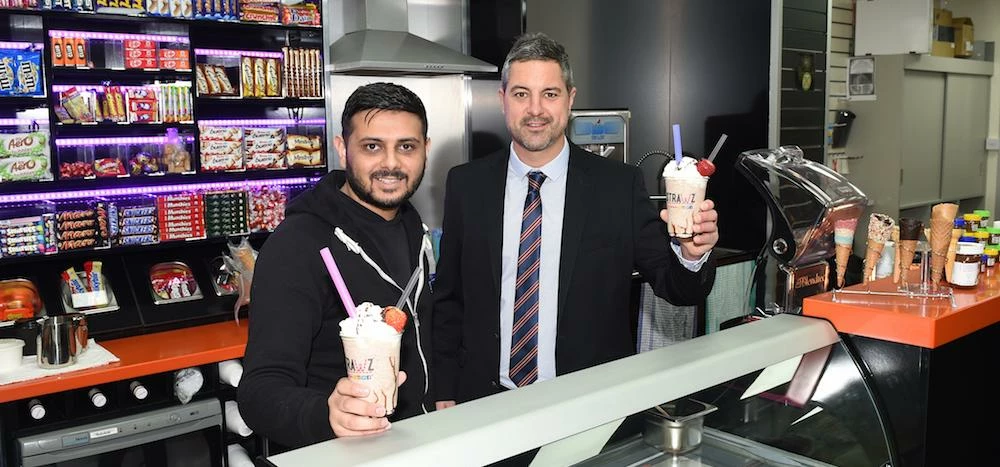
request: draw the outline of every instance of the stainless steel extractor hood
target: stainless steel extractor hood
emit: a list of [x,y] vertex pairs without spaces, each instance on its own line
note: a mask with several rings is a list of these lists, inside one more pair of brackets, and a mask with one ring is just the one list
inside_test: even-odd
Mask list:
[[328,71],[354,73],[372,72],[381,73],[436,73],[497,72],[496,66],[410,33],[407,12],[407,0],[344,0],[345,34],[330,46]]

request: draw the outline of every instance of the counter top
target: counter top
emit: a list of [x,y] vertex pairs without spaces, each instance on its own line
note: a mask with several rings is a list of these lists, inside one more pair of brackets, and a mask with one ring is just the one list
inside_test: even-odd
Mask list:
[[244,320],[239,326],[233,321],[217,323],[99,342],[99,344],[119,358],[119,362],[95,368],[58,374],[53,376],[0,386],[0,403],[153,374],[243,357],[245,350],[249,325]]
[[[825,318],[830,321],[839,332],[932,349],[977,331],[1000,321],[1000,268],[989,275],[981,275],[979,285],[973,289],[954,288],[954,306],[946,299],[852,294],[829,292],[805,298],[803,304],[803,315]],[[851,291],[891,292],[897,290],[890,277],[872,282],[867,285],[853,285],[844,290]],[[911,271],[911,283],[919,283],[918,271]]]

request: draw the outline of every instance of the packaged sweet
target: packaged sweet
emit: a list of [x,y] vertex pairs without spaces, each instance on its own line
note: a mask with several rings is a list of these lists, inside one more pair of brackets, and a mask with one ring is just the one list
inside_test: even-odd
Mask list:
[[258,57],[254,59],[254,91],[253,93],[254,97],[266,97],[266,68],[265,59]]
[[114,177],[127,176],[128,174],[121,160],[116,158],[103,158],[94,160],[94,172],[95,176],[100,178],[105,177]]
[[241,78],[241,95],[245,97],[252,97],[253,95],[254,78],[253,65],[253,58],[245,56],[241,58],[240,72]]
[[282,4],[281,9],[281,15],[282,23],[288,25],[317,26],[321,25],[321,16],[317,5],[312,3],[304,3],[296,5],[288,5]]
[[53,179],[50,169],[50,156],[49,135],[47,130],[27,133],[0,134],[0,183],[11,181],[48,181]]
[[273,58],[268,58],[265,63],[266,71],[265,94],[269,97],[273,97],[280,96],[279,67],[277,59]]
[[21,50],[5,49],[0,49],[0,96],[40,96],[44,94],[43,78],[41,72],[41,51],[28,49]]
[[134,176],[156,174],[162,172],[159,162],[155,156],[145,152],[140,152],[129,158],[129,173]]
[[202,141],[242,141],[243,131],[240,127],[225,127],[205,126],[200,128],[200,132],[199,139]]
[[287,152],[286,158],[288,166],[293,167],[299,166],[304,167],[308,167],[319,166],[323,164],[322,152],[318,150],[294,149]]
[[238,285],[239,295],[234,305],[234,317],[239,324],[239,309],[243,306],[249,304],[251,299],[250,292],[252,285],[255,264],[258,252],[250,245],[247,237],[241,237],[237,244],[228,243],[229,255],[223,255],[224,263],[228,269],[236,274],[240,280]]
[[227,95],[235,95],[235,90],[224,68],[217,66],[210,67],[215,74],[220,87],[220,93]]
[[208,83],[204,69],[204,65],[198,64],[196,67],[196,90],[199,95],[206,95],[210,93],[209,90]]

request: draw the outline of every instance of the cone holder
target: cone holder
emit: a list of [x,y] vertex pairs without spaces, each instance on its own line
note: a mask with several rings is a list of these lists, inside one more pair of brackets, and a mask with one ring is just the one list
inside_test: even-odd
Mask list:
[[915,284],[900,284],[896,291],[879,291],[871,290],[870,286],[864,290],[834,289],[832,295],[832,300],[836,302],[842,302],[838,295],[851,295],[897,297],[912,299],[920,299],[921,303],[928,299],[947,299],[953,308],[957,306],[954,297],[953,288],[934,284],[930,279],[931,253],[924,242],[920,242],[918,249],[920,257],[920,282]]
[[861,290],[835,289],[832,293],[832,300],[835,302],[843,302],[844,298],[837,295],[865,296],[872,297],[898,297],[910,299],[918,299],[922,301],[929,299],[937,299],[948,300],[952,308],[957,307],[954,297],[953,291],[951,287],[941,286],[931,284],[925,288],[925,284],[910,284],[906,286],[901,286],[897,291],[878,291],[869,289]]

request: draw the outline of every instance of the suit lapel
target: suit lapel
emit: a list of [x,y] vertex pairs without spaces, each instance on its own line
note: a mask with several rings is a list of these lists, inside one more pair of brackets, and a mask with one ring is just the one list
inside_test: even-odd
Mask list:
[[557,322],[557,330],[565,314],[567,298],[578,252],[581,238],[588,212],[587,206],[593,205],[590,201],[594,191],[591,187],[592,182],[589,173],[582,165],[582,157],[576,152],[581,150],[571,145],[566,185],[566,190],[560,259],[558,289]]
[[489,251],[490,268],[494,290],[497,294],[499,301],[501,261],[504,195],[509,151],[505,154],[498,154],[489,165],[485,179],[483,203],[484,229],[488,234],[487,240]]

